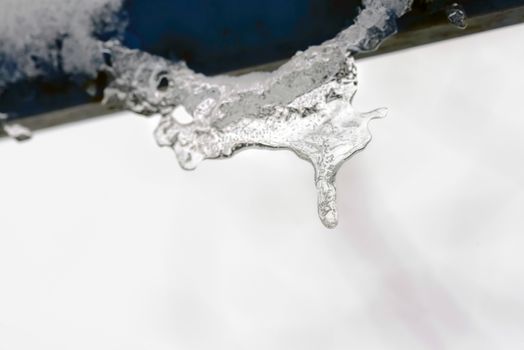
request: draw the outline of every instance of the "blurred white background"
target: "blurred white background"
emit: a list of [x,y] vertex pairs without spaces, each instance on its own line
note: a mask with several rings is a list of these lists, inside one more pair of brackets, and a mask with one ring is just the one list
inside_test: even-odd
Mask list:
[[33,140],[22,145],[3,138],[0,142],[0,349],[104,350],[165,349],[337,350],[342,349],[524,349],[524,115],[522,110],[524,71],[524,26],[517,26],[359,61],[360,89],[354,104],[363,111],[388,105],[389,117],[372,123],[373,142],[344,166],[338,177],[340,224],[335,231],[324,229],[317,216],[312,167],[289,152],[245,151],[226,161],[206,161],[194,172],[181,171],[170,149],[158,149],[151,134],[157,120],[123,114],[37,133]]

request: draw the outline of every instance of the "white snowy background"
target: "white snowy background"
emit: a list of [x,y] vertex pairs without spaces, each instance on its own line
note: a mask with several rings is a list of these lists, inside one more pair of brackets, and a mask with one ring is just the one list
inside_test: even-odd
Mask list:
[[206,161],[194,172],[181,171],[170,149],[158,149],[151,134],[156,122],[126,113],[36,133],[32,141],[22,144],[0,139],[0,350],[232,349],[289,350],[524,349],[524,341],[524,67],[523,25],[359,61],[360,88],[355,105],[363,111],[383,106],[390,107],[389,118],[372,122],[373,140],[366,150],[345,164],[338,177],[340,225],[333,232],[324,228],[317,217],[312,167],[287,151],[245,151],[226,161]]

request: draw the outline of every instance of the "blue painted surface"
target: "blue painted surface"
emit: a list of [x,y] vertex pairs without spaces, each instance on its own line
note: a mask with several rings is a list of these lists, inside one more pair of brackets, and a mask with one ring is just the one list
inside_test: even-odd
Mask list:
[[349,25],[356,12],[360,1],[336,0],[266,0],[262,1],[232,0],[129,0],[124,6],[129,16],[129,24],[124,44],[167,57],[184,59],[193,68],[204,73],[215,73],[254,65],[288,57],[299,49],[304,49],[313,44],[317,44],[333,36],[344,27]]

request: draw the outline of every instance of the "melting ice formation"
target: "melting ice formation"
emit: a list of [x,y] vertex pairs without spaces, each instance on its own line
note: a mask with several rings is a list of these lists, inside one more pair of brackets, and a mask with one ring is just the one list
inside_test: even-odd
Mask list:
[[[141,52],[127,49],[114,42],[106,43],[105,49],[111,53],[112,63],[108,69],[115,78],[105,92],[105,102],[111,105],[119,105],[144,115],[161,114],[161,119],[155,135],[159,145],[173,148],[181,166],[185,169],[194,169],[204,159],[228,158],[244,147],[260,147],[290,150],[313,165],[315,172],[315,182],[318,193],[318,213],[325,227],[334,228],[337,224],[335,176],[344,161],[367,145],[372,138],[367,126],[371,119],[385,117],[386,109],[379,109],[362,114],[353,108],[352,101],[357,89],[357,79],[353,53],[375,49],[386,38],[396,32],[396,19],[410,9],[411,0],[364,0],[363,7],[354,24],[329,41],[296,54],[290,61],[271,73],[253,73],[239,77],[209,77],[193,72],[182,62],[175,63]],[[183,106],[193,119],[187,123],[178,122],[172,114],[176,106]]]

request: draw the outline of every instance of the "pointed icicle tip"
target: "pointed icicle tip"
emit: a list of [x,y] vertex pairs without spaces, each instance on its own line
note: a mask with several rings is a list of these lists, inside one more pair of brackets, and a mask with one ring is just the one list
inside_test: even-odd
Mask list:
[[317,182],[318,208],[318,213],[320,218],[325,227],[332,229],[338,225],[338,214],[336,204],[336,190],[334,182],[322,179]]

